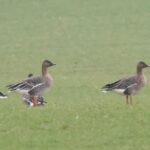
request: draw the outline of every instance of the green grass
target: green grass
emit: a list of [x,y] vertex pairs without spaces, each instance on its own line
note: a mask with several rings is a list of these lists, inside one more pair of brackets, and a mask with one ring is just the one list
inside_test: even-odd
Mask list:
[[[48,103],[45,107],[39,108],[28,108],[22,104],[19,96],[15,93],[9,94],[9,100],[0,100],[0,149],[5,150],[103,150],[150,150],[150,102],[149,98],[150,92],[150,83],[137,95],[133,98],[134,102],[133,108],[129,108],[125,103],[125,98],[114,94],[105,94],[100,91],[100,87],[108,82],[112,82],[122,77],[135,73],[135,67],[138,61],[142,60],[150,64],[149,54],[150,48],[150,8],[150,0],[128,0],[124,1],[116,0],[111,1],[105,0],[27,0],[0,0],[0,68],[1,72],[0,79],[0,91],[7,92],[5,85],[19,81],[23,79],[30,73],[39,74],[40,72],[41,62],[45,59],[49,59],[58,65],[50,69],[50,71],[54,79],[52,90],[44,95]],[[147,69],[144,74],[149,78],[150,71]]]

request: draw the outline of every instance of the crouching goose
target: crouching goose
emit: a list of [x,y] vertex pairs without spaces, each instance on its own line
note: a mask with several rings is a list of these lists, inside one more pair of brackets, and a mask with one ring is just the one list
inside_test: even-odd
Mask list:
[[[24,95],[22,98],[24,103],[28,106],[33,107],[34,105],[31,98],[27,95]],[[42,96],[38,96],[37,99],[37,105],[35,106],[43,106],[47,103]]]
[[0,99],[3,99],[8,98],[6,95],[1,92],[0,93]]
[[10,91],[15,91],[19,93],[23,96],[23,95],[27,97],[27,95],[33,104],[33,106],[38,106],[38,97],[42,97],[40,96],[44,93],[43,92],[50,88],[51,85],[53,80],[52,76],[48,73],[48,67],[49,67],[56,65],[51,62],[52,61],[47,60],[44,60],[42,64],[42,75],[38,76],[34,76],[26,79],[21,82],[20,82],[16,84],[11,84],[7,86]]
[[103,92],[113,91],[114,92],[125,95],[126,97],[126,102],[127,104],[131,104],[132,106],[132,95],[136,94],[136,93],[144,87],[147,81],[145,76],[144,75],[143,69],[149,67],[150,67],[150,66],[145,63],[141,61],[137,65],[137,71],[136,75],[126,78],[121,79],[115,82],[110,84],[106,84],[106,85],[102,87]]

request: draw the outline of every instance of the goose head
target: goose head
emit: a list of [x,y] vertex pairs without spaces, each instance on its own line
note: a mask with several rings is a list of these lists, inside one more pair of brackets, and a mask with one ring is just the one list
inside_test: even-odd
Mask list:
[[55,64],[48,60],[44,60],[42,64],[43,67],[46,68],[56,65],[57,64]]

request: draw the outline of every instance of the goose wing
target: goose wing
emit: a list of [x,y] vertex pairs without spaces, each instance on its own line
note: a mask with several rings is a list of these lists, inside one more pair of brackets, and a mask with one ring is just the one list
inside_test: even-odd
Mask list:
[[137,83],[136,78],[135,76],[130,76],[132,77],[125,78],[121,80],[120,81],[114,88],[121,89],[125,89],[129,87],[131,87],[136,84],[137,84],[136,81]]
[[10,91],[17,91],[15,90],[21,91],[26,90],[24,91],[29,91],[36,86],[42,83],[43,82],[43,78],[40,76],[34,76],[36,77],[32,77],[25,80],[16,84],[12,84],[8,85],[7,86]]
[[124,78],[122,79],[110,84],[107,84],[101,88],[105,91],[109,91],[118,90],[123,90],[123,91],[130,86],[134,85],[136,82],[136,77],[134,76],[130,76],[132,77]]
[[42,83],[40,83],[32,87],[28,93],[30,93],[28,94],[35,96],[33,95],[38,95],[44,92],[49,86],[44,82]]

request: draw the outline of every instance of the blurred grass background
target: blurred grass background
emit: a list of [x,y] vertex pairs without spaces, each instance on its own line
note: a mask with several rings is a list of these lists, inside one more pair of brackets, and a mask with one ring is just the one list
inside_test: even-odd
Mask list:
[[[105,94],[101,93],[100,89],[105,83],[114,81],[122,77],[135,73],[135,67],[138,61],[142,60],[150,64],[149,54],[150,38],[150,1],[146,0],[128,0],[124,1],[116,0],[112,1],[104,0],[54,0],[29,0],[0,0],[0,68],[1,72],[0,79],[0,90],[6,93],[7,90],[5,86],[10,83],[14,83],[23,79],[30,73],[39,74],[41,70],[41,62],[47,58],[58,65],[49,69],[54,79],[52,90],[44,95],[48,103],[45,107],[32,109],[23,105],[18,95],[13,93],[9,95],[9,100],[0,100],[0,148],[4,150],[39,150],[43,149],[48,150],[121,150],[150,150],[150,135],[149,131],[150,117],[150,109],[149,94],[150,88],[149,83],[146,87],[140,94],[134,97],[134,105],[132,109],[126,106],[125,102],[125,98],[114,94]],[[146,76],[149,78],[150,71],[146,70]]]

